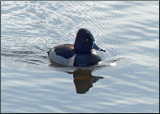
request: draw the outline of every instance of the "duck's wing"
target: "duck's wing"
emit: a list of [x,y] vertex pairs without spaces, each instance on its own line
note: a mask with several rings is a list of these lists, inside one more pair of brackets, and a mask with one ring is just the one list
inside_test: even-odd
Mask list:
[[67,59],[68,59],[75,55],[74,48],[73,44],[62,44],[64,45],[60,45],[53,48],[57,55],[61,56]]
[[74,45],[72,44],[62,44],[64,45],[59,45],[54,47],[54,48],[51,49],[47,52],[48,54],[49,55],[51,51],[54,51],[56,54],[57,55],[61,56],[67,59],[68,59],[73,56],[75,55],[74,49]]

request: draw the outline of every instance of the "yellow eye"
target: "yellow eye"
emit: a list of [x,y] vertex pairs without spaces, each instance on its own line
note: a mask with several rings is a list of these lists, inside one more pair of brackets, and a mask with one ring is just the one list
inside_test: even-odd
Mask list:
[[87,43],[89,40],[88,38],[85,39]]

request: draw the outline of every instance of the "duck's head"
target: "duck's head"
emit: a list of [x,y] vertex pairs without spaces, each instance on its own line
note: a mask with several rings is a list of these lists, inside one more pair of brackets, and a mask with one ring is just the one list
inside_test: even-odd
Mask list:
[[82,28],[78,30],[75,41],[74,45],[74,49],[75,53],[80,54],[86,54],[91,53],[91,50],[94,49],[98,50],[99,51],[104,51],[104,52],[106,51],[100,48],[95,44],[95,40],[92,34],[91,33],[91,32],[84,28]]

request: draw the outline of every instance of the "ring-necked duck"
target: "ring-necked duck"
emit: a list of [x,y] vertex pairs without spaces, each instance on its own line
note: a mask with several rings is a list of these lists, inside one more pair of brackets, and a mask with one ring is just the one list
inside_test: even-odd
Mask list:
[[95,49],[99,51],[104,51],[104,52],[106,51],[98,47],[95,43],[95,41],[93,35],[92,36],[91,32],[84,28],[80,28],[82,29],[79,29],[76,36],[75,43],[73,44],[65,44],[56,46],[49,51],[48,54],[48,55],[52,61],[53,61],[64,66],[89,66],[99,64],[97,63],[101,61],[101,59],[97,54],[92,51],[92,49]]

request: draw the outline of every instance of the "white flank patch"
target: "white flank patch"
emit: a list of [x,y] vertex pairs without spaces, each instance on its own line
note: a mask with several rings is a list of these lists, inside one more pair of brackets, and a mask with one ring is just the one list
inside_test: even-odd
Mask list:
[[59,64],[66,66],[73,66],[74,61],[75,57],[75,55],[68,59],[64,58],[63,57],[56,54],[53,48],[49,53],[49,56],[51,60]]
[[91,50],[93,55],[94,53],[96,55],[97,54],[95,50],[93,49]]

